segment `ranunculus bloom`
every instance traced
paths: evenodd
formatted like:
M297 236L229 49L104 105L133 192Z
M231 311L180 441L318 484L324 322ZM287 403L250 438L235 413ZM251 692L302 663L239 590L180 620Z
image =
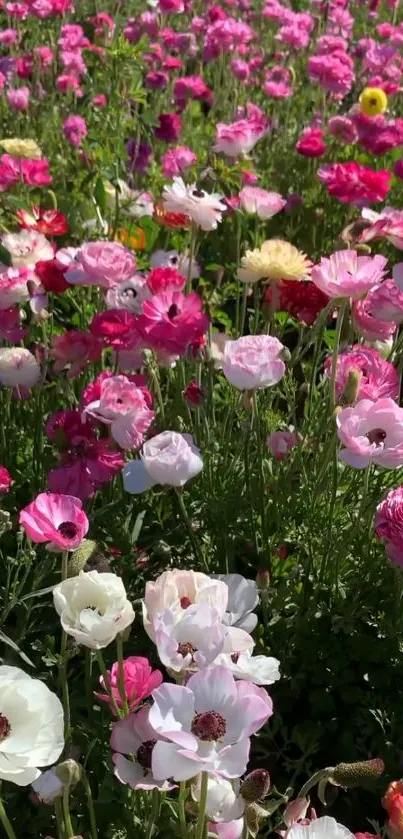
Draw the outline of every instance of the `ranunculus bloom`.
M375 318L380 321L390 324L391 321L398 324L403 323L403 292L397 288L393 280L386 280L370 289L365 299L367 311Z
M166 668L175 672L186 672L200 670L211 664L224 649L227 632L221 621L219 612L207 604L195 604L184 610L178 619L174 611L166 608L162 614L158 615L154 623L155 639L159 659Z
M0 270L0 311L6 310L17 304L25 304L30 298L30 294L28 288L28 282L35 283L35 276L31 270L27 268L16 268L12 267L4 270Z
M68 267L66 274L66 281L74 285L99 285L107 289L127 280L135 274L136 266L136 260L132 253L122 245L115 242L98 241L85 244L79 251L75 258Z
M0 338L11 343L19 342L24 338L28 330L21 327L22 313L18 306L16 306L2 310L0 307Z
M94 650L102 649L107 646L122 632L130 626L134 619L133 607L127 598L126 593L122 580L113 573L92 571L88 572L81 571L79 575L64 580L53 589L53 595L55 608L61 620L62 627L66 633L74 638L77 643Z
M178 291L167 290L153 296L143 303L142 312L138 320L139 333L146 344L154 348L163 350L171 355L183 355L189 345L198 340L206 333L209 323L208 317L202 312L202 300L195 292L185 295Z
M351 297L356 298L361 296L371 288L382 280L386 273L385 268L387 261L385 257L378 255L373 257L365 256L359 256L355 250L349 249L333 253L330 258L322 257L320 263L313 268L311 276L312 280L319 289L330 297L338 298L343 297Z
M57 210L43 210L38 206L33 206L31 211L27 211L22 209L17 211L16 216L18 222L22 228L29 229L47 236L56 236L65 234L68 230L67 220L63 213Z
M311 127L305 129L296 144L296 151L300 154L306 157L313 158L320 157L326 152L327 148L323 139L324 137L324 131L318 128Z
M388 207L378 213L365 207L362 211L362 218L369 223L359 236L358 241L365 243L380 238L384 238L396 247L403 250L403 211Z
M143 447L140 460L133 460L126 464L122 472L125 491L136 494L142 492L154 485L159 484L179 487L198 474L203 469L203 463L199 449L195 445L191 436L173 431L165 431L147 441Z
M32 541L38 543L49 543L61 550L75 550L80 544L88 531L89 525L88 519L82 508L82 503L79 499L72 496L50 493L40 493L35 500L20 512L19 521Z
M13 482L10 474L6 467L0 465L0 494L6 494L9 490Z
M306 279L310 273L312 263L302 252L288 242L280 239L268 239L260 247L253 250L247 250L241 261L241 266L238 271L238 277L242 282L253 283L263 279L267 279L276 281L283 280L292 280L297 281Z
M63 133L67 141L75 147L79 147L87 134L87 127L84 118L78 115L70 115L63 123Z
M182 291L185 284L185 277L177 270L173 268L153 268L147 278L147 285L152 295L153 294L158 294L164 291Z
M110 346L116 348L129 348L138 342L139 333L137 324L138 320L133 312L123 309L109 309L106 311L95 314L90 324L90 331L97 338L103 340L105 346ZM117 290L121 287L117 285Z
M280 356L285 347L278 339L265 335L256 335L252 336L244 336L236 340L227 342L224 349L222 368L224 374L228 381L240 390L252 390L272 386L280 381L285 372L285 365Z
M65 272L56 259L49 259L51 260L40 261L35 264L35 275L39 278L42 285L46 292L50 292L58 294L62 293L70 287L65 278Z
M158 125L154 130L154 134L157 139L167 142L167 143L176 142L180 135L182 128L182 123L180 115L176 113L161 113L158 118Z
M40 366L35 357L29 350L19 347L14 347L10 348L0 348L0 384L14 388L32 388L38 381L41 374Z
M377 171L356 162L340 163L327 164L318 170L318 178L326 187L330 195L343 203L349 203L361 207L367 204L384 200L390 188L391 174L387 169Z
M42 260L52 259L54 255L53 249L51 245L43 235L29 230L24 230L18 233L12 233L4 234L1 238L2 244L10 254L13 267L19 268L24 267L33 268L36 262Z
M101 384L100 398L86 406L85 413L108 425L112 436L123 449L138 449L142 444L145 434L154 418L154 412L149 408L143 390L124 375L105 378Z
M381 503L377 507L375 519L375 529L376 535L387 543L386 550L389 557L392 561L403 566L403 487L399 487L390 491ZM403 803L403 794L401 798Z
M203 402L205 397L205 393L203 389L198 385L196 381L192 380L188 384L184 390L182 391L182 395L186 403L190 406L195 407L199 407Z
M174 177L173 182L171 186L165 186L163 192L163 205L166 210L170 212L177 212L186 214L195 224L205 231L215 230L222 219L222 213L226 210L226 206L222 201L222 196L217 193L210 194L197 187L195 183L187 186L181 177Z
M238 777L245 771L250 747L249 737L263 725L272 713L272 704L265 690L243 681L236 681L226 668L212 667L195 674L187 681L186 687L166 683L153 692L154 703L150 710L149 721L159 734L171 742L158 741L154 748L152 756L152 769L154 777L161 780L172 777L176 780L189 780L201 771L216 772L226 777Z
M180 175L180 173L196 162L197 156L187 146L178 146L165 152L162 158L162 167L164 177L169 178Z
M389 835L393 837L398 837L402 834L403 826L403 785L401 781L395 781L390 783L382 800L382 805L387 811L389 817L386 826Z
M354 327L358 333L368 341L385 341L391 338L397 329L397 322L386 320L382 318L377 318L373 306L373 290L371 289L364 299L357 299L353 301L353 306L352 310ZM375 290L392 281L386 281L378 286L373 287Z
M10 89L7 92L7 100L9 104L14 110L19 111L24 111L28 109L30 97L30 89L27 87L20 87L22 88Z
M315 321L319 313L329 303L329 299L312 281L295 282L291 280L283 280L274 284L270 283L265 292L265 302L269 304L275 310L283 310L287 312L294 318L300 321L307 326L311 326Z
M57 761L64 747L63 729L64 725L62 704L56 694L50 691L43 681L32 678L17 667L2 665L0 669L0 705L1 709L0 720L1 745L0 752L0 779L22 786L27 786L37 779L41 773L38 766L46 766Z
M155 641L154 625L159 615L167 608L176 615L178 621L184 611L193 604L206 603L214 607L223 620L228 606L229 589L224 579L213 578L201 572L175 569L163 572L155 581L146 581L145 594L143 605L143 615L144 627L148 635Z
M379 399L387 397L397 400L399 393L399 375L397 369L389 362L383 358L377 350L359 344L340 354L337 359L336 376L336 392L338 399L342 396L349 382L350 374L354 372L358 376L356 397L354 401L359 401L363 399L369 399L374 402ZM325 361L325 375L330 378L331 373L332 361L330 357Z
M112 759L115 767L114 773L121 783L127 784L134 789L170 791L174 786L168 780L158 781L154 778L151 771L152 753L156 742L162 739L149 723L150 706L144 705L137 711L116 722L113 728L111 738L111 747L113 751ZM135 761L125 758L125 754L137 756Z
M67 374L68 378L73 378L78 375L86 366L89 362L98 361L101 355L102 345L98 339L94 337L91 333L78 330L68 330L65 334L53 336L51 349L49 355L55 361L54 366L54 371L59 372L67 367L70 367Z
M123 660L123 671L124 691L128 706L131 711L152 693L155 688L159 687L163 680L162 673L158 670L152 670L151 666L147 658L136 656L130 656ZM119 688L119 663L115 662L108 673L108 685L118 707L122 707L122 700ZM110 697L108 693L96 693L97 698L110 704ZM103 690L106 690L105 680L101 675L100 680L100 684Z
M403 409L399 407L393 399L385 398L373 402L367 399L362 400L353 407L344 408L336 417L337 429L338 436L344 447L339 454L341 460L348 464L357 468L364 468L371 463L388 468L397 468L403 465Z
M338 823L332 817L324 816L309 822L308 824L295 824L290 827L286 834L286 839L354 839L353 834L344 826Z
M140 273L136 273L131 278L120 283L107 290L106 297L106 304L108 309L119 310L126 310L135 314L139 314L142 308L143 302L151 297L151 292L148 283L148 278Z
M290 451L298 445L298 436L295 432L287 430L279 430L269 434L266 440L266 444L270 453L271 453L276 460L281 461L285 459L289 451Z
M222 152L229 157L238 157L241 155L249 154L256 144L267 132L269 127L266 119L253 118L243 119L230 124L218 123L216 127L216 141L213 147L213 151L218 152Z
M260 188L251 186L246 186L240 192L238 197L241 209L248 214L256 214L260 220L267 220L271 218L283 209L286 204L286 200L279 194L275 192L270 192Z

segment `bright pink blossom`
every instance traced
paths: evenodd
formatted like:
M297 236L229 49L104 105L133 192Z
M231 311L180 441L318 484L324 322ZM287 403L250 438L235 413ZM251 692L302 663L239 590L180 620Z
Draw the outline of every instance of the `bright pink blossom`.
M130 712L153 692L163 681L162 673L158 670L152 670L151 666L147 658L136 656L131 656L123 660L123 669L124 691ZM119 665L116 661L108 672L108 685L113 695L118 707L122 708L122 701L119 688ZM106 693L96 693L97 698L110 704L110 695ZM101 676L100 683L103 690L106 690L105 679Z
M384 200L390 188L391 173L386 170L377 171L352 161L353 162L327 164L318 170L318 178L326 187L330 195L343 203L347 203L362 207L367 204Z
M377 507L375 519L375 530L377 537L386 542L386 551L390 559L395 563L401 566L403 565L403 487L397 487L389 492L382 502Z
M319 128L311 127L305 129L296 144L296 151L300 154L306 157L313 158L320 157L326 152L327 148L323 138L324 138L324 132Z
M110 309L106 311L98 313L94 316L89 327L92 334L98 338L103 340L105 346L110 346L116 348L130 348L137 343L139 338L138 319L136 315L127 309Z
M75 378L86 367L88 363L97 361L101 358L102 343L89 332L72 329L65 332L61 335L53 336L50 357L55 361L54 368L54 372L59 372L68 367L67 378Z
M70 115L63 123L63 133L67 141L75 147L81 146L83 140L87 134L87 128L85 120L78 115Z
M20 524L25 530L29 538L36 543L48 543L62 550L73 550L78 547L88 531L89 525L88 519L82 508L82 502L76 497L51 493L40 493L34 501L20 512L19 520Z
M367 399L361 400L353 407L347 407L336 416L337 432L340 440L344 447L339 454L340 459L349 465L358 468L366 468L371 462L389 469L403 466L403 408L399 407L392 398L384 398L373 402Z
M354 401L359 401L363 399L368 399L374 402L379 399L387 397L397 400L399 393L399 375L397 369L389 362L383 358L377 350L359 344L338 355L336 371L336 395L340 398L349 382L350 375L353 371L358 377L358 384L356 397ZM331 373L332 361L330 357L325 361L325 375L330 378Z
M12 477L6 467L0 465L0 495L6 494L10 489L13 483Z
M178 146L166 151L162 158L163 177L170 178L179 175L195 162L197 160L197 156L186 146Z
M202 302L199 296L193 292L185 296L179 291L167 290L155 295L151 299L144 302L142 313L139 318L139 328L144 340L149 346L162 349L171 354L184 354L188 346L205 334L208 328L209 320L202 310Z
M392 280L387 280L372 288L368 293L365 299L366 309L368 313L378 320L389 324L394 321L394 325L403 323L403 291L399 290Z
M352 310L354 327L359 334L368 341L385 341L392 337L397 328L397 322L385 320L376 317L373 300L373 289L371 289L365 298L354 300Z
M10 89L7 92L7 100L9 104L14 110L19 111L24 111L28 109L30 97L30 89L27 87L20 87L22 88Z
M137 387L128 377L121 375L105 378L101 383L100 398L86 406L84 413L108 425L113 438L123 449L139 449L143 442L145 434L154 419L154 413L148 406L147 400L142 389Z
M396 247L403 250L403 211L389 207L384 207L379 214L372 210L365 208L362 212L363 218L368 224L358 237L358 241L365 243L380 238L384 238Z
M153 268L147 278L147 285L153 295L166 291L182 291L185 285L186 281L185 277L173 268Z

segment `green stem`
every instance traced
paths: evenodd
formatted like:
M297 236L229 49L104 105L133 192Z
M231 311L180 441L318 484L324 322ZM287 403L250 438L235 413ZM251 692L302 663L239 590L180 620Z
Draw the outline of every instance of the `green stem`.
M71 731L70 702L67 675L67 662L66 658L67 644L67 633L62 629L60 653L61 662L59 669L59 683L62 694L62 700L64 712L64 737L66 745L70 741L71 735ZM68 575L68 552L63 550L62 557L62 569L61 573L62 581L66 580Z
M247 302L249 287L247 283L245 283L243 292L241 312L240 322L239 337L243 336L244 332L247 306Z
M91 839L98 839L96 820L92 792L90 784L87 776L85 772L83 772L82 779L87 799L87 804L89 813L91 829Z
M192 291L192 280L191 278L193 265L192 265L195 252L196 238L197 229L196 225L192 223L190 234L189 256L189 260L188 273L186 284L186 289L185 293L188 294Z
M117 717L121 717L121 712L117 704L110 685L110 676L105 664L103 656L100 650L96 650L96 655L100 670L104 681L104 685L109 697L113 711Z
M125 716L129 713L129 709L126 692L125 685L124 667L123 650L123 642L122 635L119 633L116 638L117 653L118 661L118 687L122 705L123 711Z
M16 839L16 835L6 813L2 799L0 797L0 821L4 829L8 839Z
M187 530L192 547L199 566L204 566L207 572L209 571L209 567L193 531L191 524L183 499L181 492L175 488L174 489L175 495L182 520Z
M305 798L310 790L315 786L323 779L331 775L331 769L327 768L318 771L312 776L308 780L303 786L299 792L297 797L298 799Z
M187 793L186 783L183 780L180 784L180 787L178 803L178 810L181 839L188 839L188 834L186 822L185 809L185 804Z
M69 802L70 787L66 785L63 792L62 801L65 829L65 833L66 839L71 839L74 835L74 831L71 820Z
M205 821L206 813L206 809L208 786L208 772L202 772L201 777L201 786L199 807L199 811L195 835L195 839L203 839L204 835Z
M151 839L153 832L155 826L158 819L160 807L160 793L158 789L154 789L152 793L152 806L145 834L145 839Z
M337 317L334 343L332 356L331 377L331 407L333 411L336 406L336 381L337 363L340 344L340 340L344 318L348 301L344 300L340 303Z
M64 839L64 829L63 818L61 798L57 798L54 802L55 817L56 821L58 835L58 839Z

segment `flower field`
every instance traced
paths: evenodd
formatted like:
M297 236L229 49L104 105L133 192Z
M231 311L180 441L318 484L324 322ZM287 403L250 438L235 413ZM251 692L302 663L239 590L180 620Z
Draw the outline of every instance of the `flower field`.
M403 839L403 328L403 9L399 0L131 0L0 0L0 837L11 839L299 839Z

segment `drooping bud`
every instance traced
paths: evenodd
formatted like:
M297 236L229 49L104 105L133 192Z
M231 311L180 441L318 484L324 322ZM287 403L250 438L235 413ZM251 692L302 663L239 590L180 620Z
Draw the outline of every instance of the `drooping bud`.
M357 369L353 369L349 371L347 383L343 391L341 400L343 404L350 405L356 402L360 386L361 378L361 373Z
M293 824L293 823L305 818L309 805L309 800L304 797L302 798L298 798L288 803L284 811L283 818L285 824L289 829Z
M266 769L261 768L254 770L247 775L241 785L240 792L244 800L251 803L259 801L267 795L271 785L269 773Z
M37 797L38 803L51 804L62 795L64 786L63 781L59 778L54 769L50 769L41 773L39 777L32 783L32 787Z
M256 580L259 590L263 591L268 589L270 584L270 577L269 573L267 569L262 568L257 571Z
M385 767L383 760L379 758L353 763L341 763L334 767L329 780L336 785L348 788L365 787L371 781L378 778L383 774Z
M204 392L202 388L196 383L198 382L192 380L182 392L182 396L185 402L191 407L199 407L204 400Z
M94 554L97 550L97 544L95 541L88 539L84 539L77 550L73 552L68 563L68 577L77 576Z
M67 759L54 768L55 773L63 785L71 787L76 785L81 780L82 772L82 768L74 759Z

